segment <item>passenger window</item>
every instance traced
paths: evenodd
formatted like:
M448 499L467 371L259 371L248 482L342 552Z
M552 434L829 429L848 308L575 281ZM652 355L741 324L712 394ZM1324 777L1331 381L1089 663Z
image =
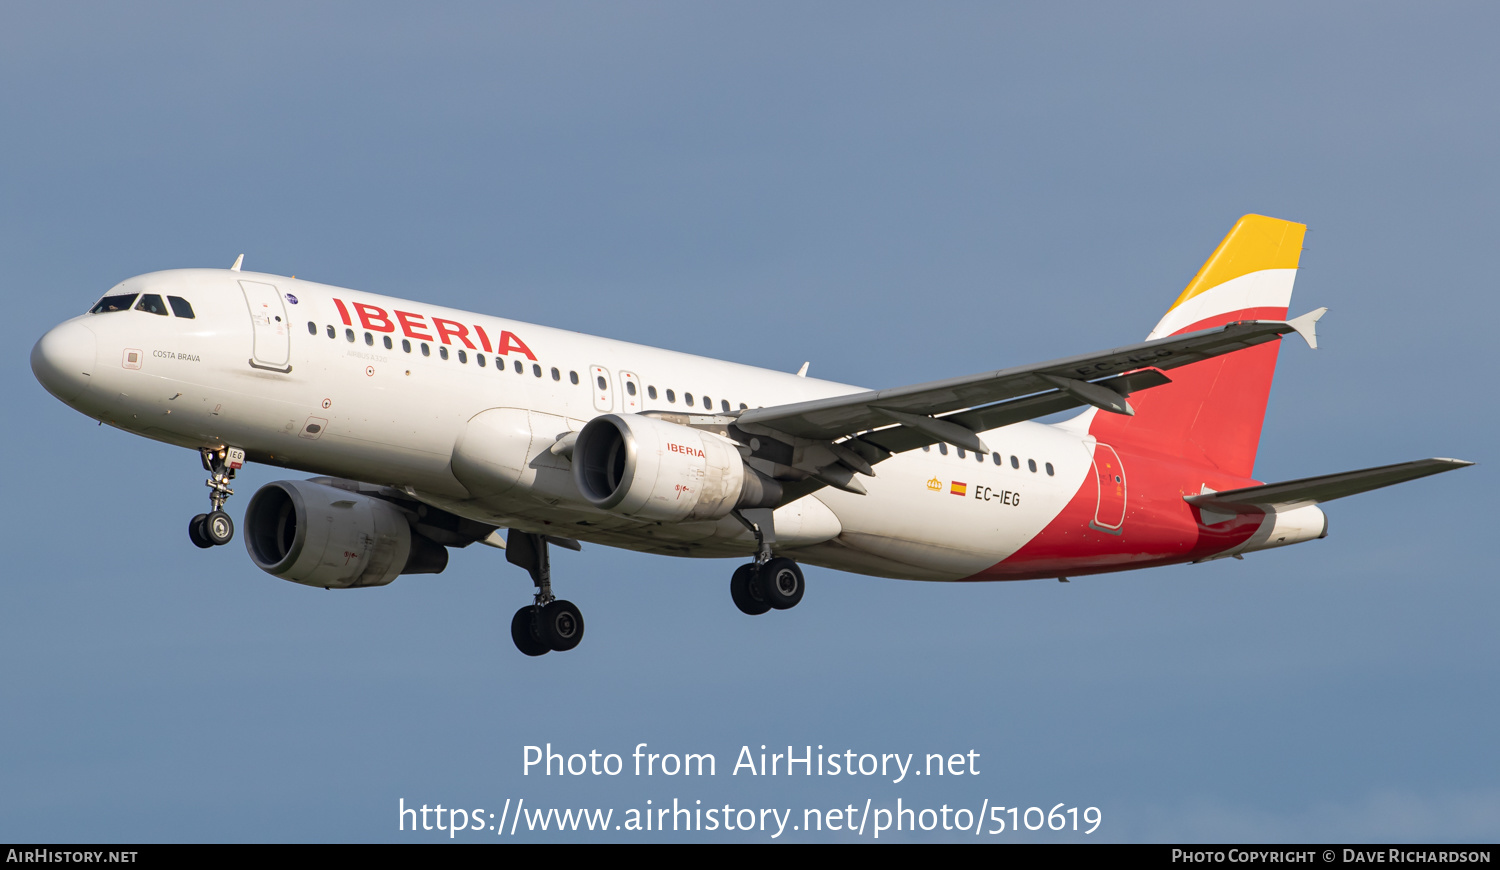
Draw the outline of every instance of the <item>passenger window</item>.
M550 371L551 371L551 376L554 381L561 381L561 375L560 370L556 367L552 367Z
M975 454L976 461L982 464L984 461L984 454L975 452L974 456Z
M964 448L960 447L955 447L957 457L961 459L966 458L966 453Z
M309 334L315 336L316 336L317 332L317 328L315 323L309 320L308 325Z
M1028 459L1028 466L1030 471L1034 473L1038 470L1037 464L1034 459Z
M749 407L744 403L740 403L739 405L739 409L743 411L747 409Z
M393 350L393 342L391 337L388 335L383 337L383 341L384 347L388 350Z
M940 454L946 456L948 453L948 451L946 443L939 443L938 447Z
M1013 455L1011 457L1011 465L1013 469L1019 469L1019 460L1017 456Z
M194 319L194 312L189 302L182 297L172 296L167 296L173 313L177 317L187 319ZM310 322L310 325L312 334L316 334L316 325Z
M730 403L726 400L721 400L721 409L723 413L728 413L731 409Z
M656 388L652 385L647 387L647 394L649 398L653 400L657 399L658 394Z
M684 393L684 403L690 406L694 404L694 399L692 393Z
M1003 461L1000 455L996 452L991 454L994 465L999 466L1003 465Z
M374 346L374 338L371 332L364 332L364 340L367 346Z
M332 339L336 339L336 331L334 326L330 324L326 328L326 333L328 338Z
M542 367L538 364L534 364L532 368L535 377L540 378L542 377Z
M420 345L422 354L425 357L429 357L431 353L430 348L428 344L424 342Z
M449 359L449 353L448 349L446 345L440 345L438 349L440 358L444 360Z
M403 338L402 343L402 347L403 351L407 353L411 353L411 344L409 340Z
M609 389L605 378L601 375L596 378L597 385L599 390L603 391Z
M676 400L674 391L671 389L667 389L666 392L667 402L675 404Z
M921 449L925 452L930 452L932 446L928 445L924 445Z
M1052 463L1049 462L1045 464L1045 469L1048 476L1054 476L1055 472Z
M103 298L90 310L89 314L105 313L128 310L136 299L136 294L124 294L126 295L107 296Z
M481 367L486 367L486 360L484 354L476 354L476 358L477 364Z
M345 332L346 339L349 343L353 343L355 340L355 332L351 329L346 329Z
M460 348L457 352L458 359L461 364L467 364L467 358L466 351Z
M167 316L168 312L161 296L156 294L144 294L135 306L135 310L142 311L162 316Z
M637 395L638 391L636 385L633 381L626 381L626 388L628 395L633 396Z
M577 371L570 371L570 382L574 385L578 385L580 381Z
M524 370L523 365L518 359L514 363L514 370L516 374L523 374Z

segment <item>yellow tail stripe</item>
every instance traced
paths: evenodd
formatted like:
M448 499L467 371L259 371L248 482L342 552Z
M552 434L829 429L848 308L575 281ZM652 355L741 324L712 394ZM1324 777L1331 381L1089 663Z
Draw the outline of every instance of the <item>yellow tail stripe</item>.
M1298 267L1306 225L1252 214L1242 217L1227 235L1173 304L1172 309L1197 295L1235 278L1255 272L1270 269L1294 269Z

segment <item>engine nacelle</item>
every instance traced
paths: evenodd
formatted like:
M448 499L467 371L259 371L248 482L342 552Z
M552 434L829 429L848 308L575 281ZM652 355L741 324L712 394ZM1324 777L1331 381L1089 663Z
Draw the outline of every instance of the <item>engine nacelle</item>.
M580 493L596 507L640 519L667 522L720 519L736 508L772 506L780 498L780 485L750 469L732 441L708 432L646 416L609 414L592 419L579 433L572 454L573 478Z
M397 507L381 499L309 481L273 481L256 492L246 509L244 537L251 560L262 570L286 580L315 587L344 588L386 585L403 573L438 573L446 566L447 554L444 547L413 533L405 514Z

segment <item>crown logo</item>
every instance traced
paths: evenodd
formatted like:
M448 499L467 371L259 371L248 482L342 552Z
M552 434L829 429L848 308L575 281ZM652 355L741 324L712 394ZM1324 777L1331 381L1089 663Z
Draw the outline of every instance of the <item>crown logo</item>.
M936 478L932 478L927 481L927 488L932 491L941 491L942 487L942 482Z

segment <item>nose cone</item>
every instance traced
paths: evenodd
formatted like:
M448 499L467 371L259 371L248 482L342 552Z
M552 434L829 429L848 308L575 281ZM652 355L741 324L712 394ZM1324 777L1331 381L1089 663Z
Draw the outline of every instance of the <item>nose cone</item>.
M88 327L75 321L69 321L57 326L45 334L34 346L30 359L34 375L45 388L60 400L70 402L82 394L88 387L96 362L96 336Z

